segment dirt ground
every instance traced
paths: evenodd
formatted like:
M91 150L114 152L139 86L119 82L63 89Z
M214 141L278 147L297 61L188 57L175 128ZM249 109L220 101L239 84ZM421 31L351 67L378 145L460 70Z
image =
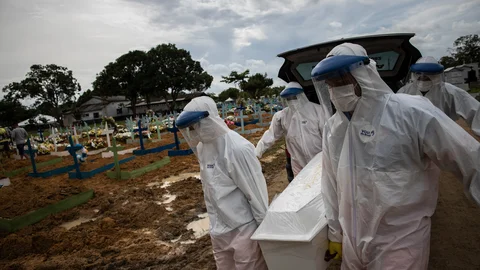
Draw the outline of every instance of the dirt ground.
M201 183L195 176L199 171L198 161L194 155L179 157L171 157L171 162L161 169L152 171L136 179L125 181L111 180L104 173L87 180L69 180L67 174L46 179L39 179L23 176L11 178L12 186L0 189L0 218L11 218L60 200L67 196L89 189L95 189L95 197L85 204L70 210L50 216L38 223L11 234L0 234L0 269L216 269L208 234L196 239L193 231L186 228L190 223L202 219L198 216L206 212ZM437 210L432 219L430 269L480 269L480 235L478 231L480 220L480 210L464 196L461 185L454 176L443 172L440 183L440 193ZM264 154L261 161L269 192L270 201L288 185L285 168L284 142L278 142ZM127 163L121 168L133 170L142 164L148 164L156 158L149 155L137 157L137 162ZM243 136L256 144L263 132ZM328 269L340 269L337 262Z

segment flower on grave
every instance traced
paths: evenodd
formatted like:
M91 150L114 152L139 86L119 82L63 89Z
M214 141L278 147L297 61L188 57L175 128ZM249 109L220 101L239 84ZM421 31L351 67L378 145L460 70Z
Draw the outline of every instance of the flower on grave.
M227 126L231 126L236 124L232 121L225 119L225 124L226 122Z
M126 141L128 141L126 140L131 138L131 133L127 131L123 131L125 132L120 132L114 135L114 136L118 142L119 141L126 142Z
M38 148L37 154L40 155L45 155L49 154L54 151L55 151L55 148L53 144L46 142L39 144L37 150Z
M157 133L157 126L155 125L150 125L149 128L150 132L153 133ZM166 130L166 125L160 124L162 125L158 125L158 128L160 132L162 132Z
M86 146L87 149L98 149L106 147L105 144L106 146L105 140L102 138L94 138L89 140Z
M247 107L247 108L244 112L245 115L249 115L254 113L254 110L250 108Z

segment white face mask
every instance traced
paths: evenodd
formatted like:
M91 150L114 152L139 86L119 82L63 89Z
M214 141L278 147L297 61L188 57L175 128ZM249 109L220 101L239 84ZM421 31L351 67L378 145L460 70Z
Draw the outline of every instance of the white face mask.
M360 98L360 97L355 94L355 89L353 84L346 85L337 87L329 87L330 96L333 103L339 111L345 112L349 112L354 110Z
M298 99L290 99L292 100L287 100L287 103L288 107L289 107L294 110L298 110L299 104L300 104Z
M430 80L426 81L419 81L421 80L417 81L417 87L420 92L427 92L432 88L433 84L434 83Z

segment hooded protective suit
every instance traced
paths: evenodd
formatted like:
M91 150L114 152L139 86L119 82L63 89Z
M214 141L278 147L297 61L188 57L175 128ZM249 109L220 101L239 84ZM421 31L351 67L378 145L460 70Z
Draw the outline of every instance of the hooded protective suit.
M263 135L261 139L257 144L255 151L258 158L261 158L264 152L274 144L276 140L286 137L286 145L291 157L292 170L296 176L308 162L317 154L322 151L322 136L324 124L327 120L320 105L310 102L307 98L301 86L295 82L291 82L282 93L291 89L300 89L296 95L296 99L292 100L287 100L288 107L274 114L270 127Z
M468 93L464 90L443 81L443 72L439 74L430 74L426 76L430 79L427 81L420 80L418 75L412 73L412 83L410 83L401 88L398 92L413 95L423 95L428 99L454 121L458 120L459 116L466 120L466 121L476 135L480 136L480 103ZM417 64L428 63L438 63L436 59L432 57L422 57L416 62Z
M268 197L266 184L260 163L254 154L254 148L252 144L237 133L229 130L225 123L219 116L215 102L210 97L197 97L184 107L184 112L177 118L177 123L181 123L183 116L189 112L208 112L208 116L191 125L192 130L181 129L182 133L190 145L194 148L200 164L201 178L206 206L210 221L210 232L216 263L218 269L267 269L258 242L249 239L266 214L268 203Z
M322 189L329 229L329 240L343 244L343 256L342 269L428 269L431 217L435 211L438 194L439 167L453 172L462 181L466 194L480 204L480 144L460 127L426 99L421 97L393 93L378 74L375 62L370 59L369 63L354 69L349 72L361 89L361 97L358 101L350 121L344 112L338 110L328 121L325 127L323 141L323 160ZM367 56L365 49L355 44L345 43L335 47L328 56L350 55ZM316 67L312 72L316 89L321 86L315 78L319 73Z

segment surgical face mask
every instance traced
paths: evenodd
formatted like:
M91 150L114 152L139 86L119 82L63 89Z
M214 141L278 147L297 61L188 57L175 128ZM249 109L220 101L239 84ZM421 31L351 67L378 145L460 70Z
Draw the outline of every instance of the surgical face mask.
M420 92L427 92L432 88L433 84L434 83L430 80L422 81L424 80L420 80L418 81L417 82L417 87Z
M339 111L346 112L354 111L355 108L360 98L360 97L355 94L355 88L353 84L349 84L343 86L333 87L329 87L329 91L331 99L333 103Z
M289 107L294 110L298 110L299 106L300 106L300 102L297 97L298 96L292 96L287 98L286 97L288 107Z

